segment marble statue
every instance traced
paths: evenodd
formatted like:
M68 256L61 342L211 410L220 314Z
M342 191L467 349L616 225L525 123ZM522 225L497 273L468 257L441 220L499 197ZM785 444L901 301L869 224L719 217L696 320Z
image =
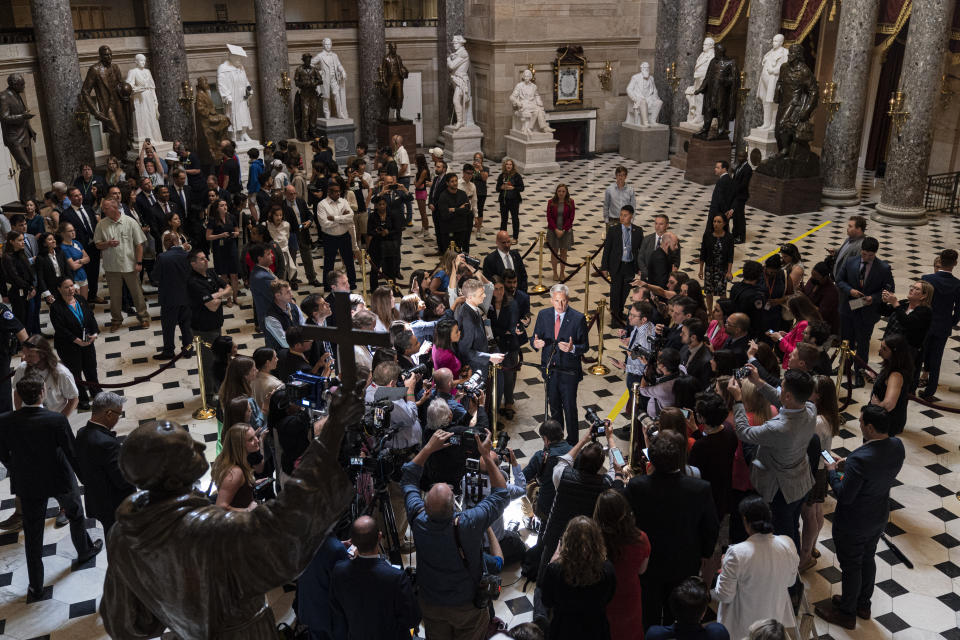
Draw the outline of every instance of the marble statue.
M230 511L210 503L209 499L192 488L208 468L203 443L195 441L184 427L172 422L149 422L136 428L125 440L119 454L119 470L138 489L119 505L107 545L111 552L99 611L107 634L113 638L159 637L168 626L175 638L229 638L233 640L258 640L277 637L275 617L265 601L265 593L295 579L307 566L348 505L353 493L351 481L337 460L346 427L359 428L364 408L361 390L347 391L342 387L333 394L329 418L308 446L298 466L277 496L248 511Z
M133 143L131 124L131 88L124 80L119 66L112 62L112 51L109 46L104 45L98 48L99 61L88 69L80 94L82 102L92 116L102 123L104 131L109 134L109 143L111 154L122 160Z
M297 139L301 141L308 141L314 138L314 131L319 113L321 99L318 90L322 82L321 75L318 69L314 68L311 63L311 57L310 53L303 53L302 58L302 65L296 69L294 80L298 90L294 102L294 110L295 128Z
M521 80L514 88L509 98L513 109L513 123L512 128L524 134L533 133L534 127L545 133L550 133L555 130L549 126L546 120L542 99L538 92L537 86L533 81L533 74L528 68L521 73Z
M346 72L337 54L332 51L332 42L330 38L324 38L322 42L323 49L311 59L311 65L319 70L323 83L317 88L321 99L323 113L325 118L331 118L331 112L335 112L335 117L343 119L349 118L346 106L346 88L345 84Z
M775 128L778 152L760 164L756 171L764 174L786 179L819 176L819 157L810 150L809 144L813 137L814 129L812 118L819 100L819 87L814 73L805 62L803 47L798 44L790 45L787 62L781 67L774 95L778 105Z
M227 138L231 123L228 117L217 112L212 101L209 84L205 77L201 76L197 81L195 96L196 125L197 129L198 146L201 151L201 157L208 161L220 159L220 142Z
M735 118L738 92L739 73L736 61L726 55L725 45L716 43L714 57L709 64L705 78L696 93L704 95L702 108L703 122L702 129L694 136L703 139L708 139L713 119L717 119L717 134L713 139L720 139L729 136L728 123Z
M630 101L625 122L627 124L646 126L657 123L658 116L663 103L658 94L654 80L650 73L650 64L643 61L640 73L633 75L626 90Z
M126 82L132 87L134 115L135 136L138 141L149 139L155 143L163 140L159 123L159 114L156 93L156 86L151 72L146 67L146 57L142 54L137 54L135 58L136 66L128 71Z
M455 121L453 125L454 129L459 129L464 126L474 126L474 121L472 111L472 98L470 78L470 62L469 55L464 46L466 41L462 35L454 35L452 39L454 51L447 57L447 64L450 74L450 81L453 86L452 98Z
M776 34L773 38L773 47L763 56L757 95L757 99L761 101L763 108L763 123L758 129L762 131L769 131L774 128L777 105L775 98L775 91L781 68L788 58L788 51L783 46L784 38L783 34Z
M36 189L33 170L33 154L32 145L36 138L36 134L29 122L35 116L26 106L22 96L25 88L25 82L22 74L14 73L7 77L7 88L0 93L0 127L4 144L17 164L19 171L18 185L20 202L25 202L36 197Z
M396 50L396 44L391 42L387 44L388 51L379 68L379 74L378 85L386 100L387 116L388 121L390 109L395 109L396 121L401 121L400 113L404 99L403 90L403 82L408 76L408 72Z
M693 84L685 89L685 93L688 103L688 113L686 122L698 125L702 125L702 113L703 97L696 92L700 89L706 75L708 67L714 56L715 41L712 38L708 37L704 39L702 52L698 57L694 69L694 79Z
M253 126L250 112L249 101L253 91L242 63L242 58L246 58L246 53L241 47L228 44L228 59L219 65L217 73L217 88L225 108L225 113L231 124L231 130L237 142L245 142L251 140L250 132Z

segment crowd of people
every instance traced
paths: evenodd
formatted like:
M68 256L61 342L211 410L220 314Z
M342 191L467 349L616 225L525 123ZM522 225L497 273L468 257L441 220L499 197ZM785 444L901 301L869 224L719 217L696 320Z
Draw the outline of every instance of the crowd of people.
M437 149L411 158L400 135L369 159L364 145L341 167L325 139L314 140L310 165L285 143L250 150L246 184L232 143L224 140L220 164L203 168L186 144L175 142L176 159L162 159L146 144L135 167L111 157L104 177L85 164L71 187L57 182L44 199L9 217L2 250L2 369L19 350L22 361L0 388L0 460L12 474L18 509L0 528L24 530L31 600L43 598L42 540L46 498L57 497L81 564L102 550L83 530L82 481L87 513L111 531L117 506L136 489L120 471L116 433L124 398L100 389L96 305L109 305L111 333L133 315L139 328L151 326L144 295L157 293L163 342L154 359L171 360L200 340L205 400L217 412L217 456L211 468L211 500L227 510L250 511L279 491L326 420L290 392L299 375L334 379L344 359L330 336L341 294L349 294L351 328L380 336L351 348L370 410L389 414L389 432L361 441L362 457L388 451L396 467L383 481L381 503L333 532L299 578L296 611L310 638L402 638L421 623L428 639L487 638L495 631L491 587L506 564L519 563L534 582L534 623L503 632L513 638L780 638L793 625L803 590L802 573L814 567L828 488L838 499L832 530L844 588L818 615L848 629L870 614L877 540L886 522L888 497L905 455L900 440L910 394L934 398L945 343L960 316L956 250L940 251L933 273L915 282L901 301L894 293L892 272L862 216L850 216L843 245L823 256L804 258L792 243L764 261L736 263L733 250L746 234L738 182L750 178L743 166L716 165L727 179L718 184L699 245L697 280L681 269L681 241L663 213L647 229L635 223L637 201L623 166L604 193L603 218L581 224L603 228L602 276L609 281L610 324L618 330L624 356L611 359L625 374L630 426L618 435L635 446L623 455L610 421L596 420L584 431L578 392L589 342L587 317L572 306L563 268L573 243L574 199L561 183L544 207L555 281L547 305L533 318L528 276L517 243L524 180L508 157L494 181L481 153L466 165L448 168ZM510 448L491 443L491 416L514 426L517 372L537 352L549 411L538 428L544 445L523 468ZM859 417L865 444L845 458L829 455L841 423L832 357L841 338L856 350L849 385L874 384ZM223 330L224 308L238 305L247 288L254 304L249 317L264 343L245 355ZM529 527L540 535L529 550L502 521L510 500L532 498ZM496 190L501 217L493 251L474 259L470 244L481 237L488 189ZM404 271L403 236L431 240L438 267ZM887 315L876 375L866 366L876 324ZM395 560L416 551L415 580L379 555ZM66 418L76 411L91 411L90 421L75 437ZM357 262L365 253L371 296L364 301ZM702 622L710 601L716 602L716 622ZM41 324L41 300L48 305L48 323Z

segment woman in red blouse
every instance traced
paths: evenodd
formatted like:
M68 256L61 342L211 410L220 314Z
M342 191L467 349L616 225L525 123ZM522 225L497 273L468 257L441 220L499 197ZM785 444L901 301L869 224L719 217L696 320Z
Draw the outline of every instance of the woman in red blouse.
M554 280L563 280L565 265L560 264L559 278L557 270L558 263L557 256L565 263L567 252L573 243L572 226L575 214L575 205L574 200L570 198L567 186L561 182L556 188L554 197L548 201L547 212L547 219L548 229L546 239L549 246L555 253L550 254Z

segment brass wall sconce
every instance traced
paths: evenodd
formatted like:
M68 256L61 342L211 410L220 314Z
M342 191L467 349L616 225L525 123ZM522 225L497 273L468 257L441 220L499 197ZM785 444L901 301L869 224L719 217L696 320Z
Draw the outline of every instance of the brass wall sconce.
M605 61L603 70L598 73L598 77L602 88L605 92L611 90L612 80L612 76L613 70L610 61Z
M535 81L536 77L536 71L534 63L530 62L532 63L528 63L527 68L531 73L532 75L532 80Z
M668 65L666 69L665 80L670 84L673 91L676 92L680 83L680 79L676 73L676 64L675 62Z
M289 97L291 90L291 81L287 71L283 71L281 74L280 84L278 85L277 90L280 94L285 102L289 101Z
M195 96L194 91L188 80L182 82L180 94L177 100L182 109L188 110L195 101Z
M740 83L738 89L737 89L740 102L743 103L746 101L748 95L751 90L746 83L746 71L741 71L739 75Z
M910 112L904 109L904 93L901 91L893 91L889 102L889 106L887 114L891 119L896 127L898 138L900 138L902 127L911 116Z
M840 107L841 102L836 100L836 83L829 81L824 84L822 92L822 99L821 101L827 112L827 124L831 122L834 115Z

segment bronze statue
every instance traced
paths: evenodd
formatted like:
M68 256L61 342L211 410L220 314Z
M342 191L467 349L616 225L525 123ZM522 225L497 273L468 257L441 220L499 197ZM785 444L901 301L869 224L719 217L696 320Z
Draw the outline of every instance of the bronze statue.
M349 392L342 388L333 394L329 419L305 452L299 466L277 497L246 511L229 511L210 503L206 496L192 491L193 484L209 467L203 454L204 444L195 441L187 431L173 422L152 422L136 428L123 444L118 462L125 477L139 489L117 508L117 520L108 537L109 560L100 609L106 632L113 638L142 638L159 636L167 626L180 639L227 638L234 640L258 640L277 637L274 616L265 601L265 593L296 578L308 565L323 540L349 504L353 492L350 480L337 460L345 426L358 424L363 414L362 387Z
M36 188L34 178L32 144L36 139L36 134L29 122L35 115L28 110L22 97L26 82L20 73L8 75L7 82L8 88L0 93L0 126L4 143L17 163L19 170L19 198L23 203L36 197Z
M704 119L703 129L694 136L703 139L721 139L729 136L728 124L735 118L736 111L737 91L739 75L737 63L734 59L727 57L724 44L717 43L714 48L715 55L709 64L704 80L695 95L704 94L702 112ZM708 136L714 116L718 119L717 133L714 137Z
M198 137L198 149L202 158L208 162L220 159L220 144L222 140L229 138L228 130L231 124L229 118L216 112L210 93L209 83L202 75L197 81L196 99L195 106Z
M379 67L379 79L377 83L387 102L387 117L389 121L389 111L395 108L396 116L395 121L402 121L400 114L404 98L403 91L403 82L408 76L408 72L396 50L396 44L392 42L387 44L388 50Z
M320 111L320 100L318 88L322 83L320 71L312 66L310 53L303 53L302 58L303 65L296 69L294 81L298 89L294 103L295 129L298 140L307 141L315 137L314 131Z
M89 68L81 90L81 99L91 114L103 124L104 131L109 134L109 142L111 154L122 160L134 142L131 123L132 119L132 104L130 100L132 89L125 81L119 67L112 62L112 52L109 46L103 45L98 49L99 61Z
M819 157L810 150L809 144L813 137L814 129L812 118L814 111L818 104L819 89L815 74L804 61L803 47L798 44L790 45L787 62L782 65L774 96L778 106L776 117L775 132L779 152L766 160L756 169L761 173L781 178L795 178L819 176Z

